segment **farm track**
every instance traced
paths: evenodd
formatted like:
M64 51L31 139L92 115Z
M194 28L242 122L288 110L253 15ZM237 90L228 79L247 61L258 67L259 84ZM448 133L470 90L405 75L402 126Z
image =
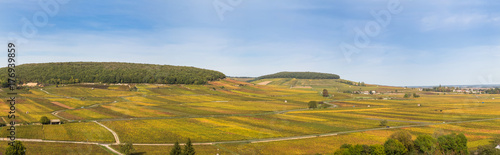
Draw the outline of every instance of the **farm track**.
M115 144L120 144L120 141L118 136L116 132L115 132L111 129L104 125L96 121L92 121L99 125L103 127L109 131L111 132L115 139Z

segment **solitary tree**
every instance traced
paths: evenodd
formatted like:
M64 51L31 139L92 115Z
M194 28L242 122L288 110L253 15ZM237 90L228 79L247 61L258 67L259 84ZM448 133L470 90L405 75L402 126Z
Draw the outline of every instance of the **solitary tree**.
M387 120L384 120L380 121L380 126L387 126L388 121Z
M12 145L9 145L9 146L6 150L5 154L8 155L25 155L26 153L26 149L22 143L21 141L14 141Z
M132 143L123 143L125 144L121 144L120 147L120 152L124 153L126 155L131 155L134 150L133 145Z
M40 123L45 124L49 124L50 122L51 121L47 118L49 117L43 116L42 116L40 120Z
M406 95L405 93L404 98L408 98L412 95L407 94Z
M308 104L309 108L312 109L317 108L317 102L315 101L310 101Z
M172 149L170 153L170 155L182 155L182 150L177 140L176 143L175 143L173 148Z
M417 98L421 96L415 93L413 93L413 97L416 98Z
M325 89L323 91L323 97L329 97L328 91L329 90Z
M188 141L185 146L184 149L183 155L194 155L195 153L195 149L194 149L192 144L190 138L188 138Z

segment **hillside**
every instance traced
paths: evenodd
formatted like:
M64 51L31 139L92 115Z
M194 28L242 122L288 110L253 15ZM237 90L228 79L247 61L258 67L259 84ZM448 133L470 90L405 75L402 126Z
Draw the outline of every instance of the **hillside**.
M268 75L261 76L255 79L257 80L261 79L278 78L287 78L306 79L339 79L340 77L339 75L326 73L310 72L281 72L277 73Z
M53 84L62 83L96 83L100 82L105 83L149 83L172 84L205 84L206 82L225 78L224 74L220 72L192 67L161 65L112 62L66 62L62 63L53 63L25 64L16 66L16 72L18 81L25 83L26 82L36 82ZM7 73L6 68L1 68L0 72ZM8 78L2 78L3 80Z

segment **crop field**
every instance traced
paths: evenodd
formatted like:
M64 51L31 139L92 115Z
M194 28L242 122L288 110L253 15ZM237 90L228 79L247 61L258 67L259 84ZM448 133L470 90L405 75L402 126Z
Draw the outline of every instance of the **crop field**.
M114 140L112 135L107 130L92 122L86 123L73 123L58 125L46 125L20 126L16 128L16 136L20 138L42 139L49 140L77 141L105 142L113 142ZM3 137L7 137L7 127L3 127L0 133Z
M168 154L173 147L174 146L148 146L140 145L137 145L133 146L135 150L134 153L141 154L141 153L148 154ZM198 146L194 146L194 148L196 152L196 154L214 154L212 155L218 154L222 155L231 154L231 153L222 149L220 149L216 146L212 145L196 145ZM120 147L117 145L112 145L112 147L116 149L114 150L119 150ZM182 149L185 146L181 146Z
M339 114L315 114L284 114L257 116L235 116L216 118L192 118L176 119L154 120L111 121L102 123L119 133L125 141L133 141L139 143L158 143L175 142L176 140L189 137L195 142L228 141L284 137L326 133L374 128L379 127L379 121L353 117L349 117L349 115ZM392 125L407 125L410 123L391 122ZM152 137L150 138L142 138L144 137Z
M413 127L398 129L379 130L345 134L341 134L336 136L312 138L296 140L292 140L260 143L249 143L220 144L220 146L235 153L242 154L251 154L255 153L268 154L314 154L318 153L327 154L332 154L343 144L354 144L369 145L378 144L382 145L391 134L397 131L404 130L410 131L414 140L418 134L427 134L432 135L435 133L443 134L456 133L464 133L468 140L468 146L470 149L474 149L478 146L488 144L492 137L499 136L500 119L495 121L491 121L464 123L459 125L453 124L433 125L425 127ZM487 128L481 129L477 127L472 127L476 125ZM286 149L286 153L282 151Z
M30 154L43 155L47 154L56 155L80 154L110 154L110 153L101 147L97 145L81 144L57 143L50 143L50 144L38 142L23 142L23 144L26 148L26 154ZM0 145L0 150L4 150L6 149L8 145Z
M86 87L72 86L62 86L60 87L54 87L43 89L46 91L50 93L50 94L54 94L62 96L71 97L77 97L75 98L82 97L113 97L128 96L132 96L140 94L138 92L126 91L111 90L107 89L93 88Z
M16 127L16 134L18 138L87 142L114 143L115 139L109 130L91 121L98 121L116 133L122 142L130 142L138 144L155 144L183 142L189 137L194 143L207 142L230 142L222 144L195 146L199 154L252 154L256 153L273 154L280 152L287 154L299 154L332 153L344 143L363 144L382 144L392 132L406 129L415 137L420 134L464 133L469 140L468 147L474 149L481 145L487 144L492 137L500 136L500 105L500 95L424 92L413 89L373 85L359 86L342 83L336 79L315 80L297 79L263 79L249 83L228 79L210 82L206 85L162 85L142 84L99 86L101 85L71 85L49 86L27 90L20 90L16 105L17 114L16 121L22 125ZM53 151L66 152L80 150L84 153L109 153L102 147L95 145L26 142L26 146L34 147L68 145L67 149L51 149L29 150L35 153ZM172 146L135 145L136 153L161 154L170 150ZM60 119L65 123L61 125L37 125L43 115L51 119ZM9 107L5 93L6 89L0 92L0 111L8 113ZM330 108L308 109L308 101L326 102ZM378 94L353 94L344 91L367 91L374 90ZM422 97L403 98L404 93L416 93ZM1 127L0 135L7 137L6 127ZM388 129L379 125L381 120L387 120ZM324 98L322 94L323 89L328 89L330 96ZM266 85L254 85L264 81L272 81ZM315 137L321 135L330 135L338 132L337 136ZM267 141L256 143L249 142L263 139ZM7 116L2 116L1 122L8 120ZM272 141L284 138L288 140ZM293 86L310 86L303 88ZM119 146L113 145L115 149Z

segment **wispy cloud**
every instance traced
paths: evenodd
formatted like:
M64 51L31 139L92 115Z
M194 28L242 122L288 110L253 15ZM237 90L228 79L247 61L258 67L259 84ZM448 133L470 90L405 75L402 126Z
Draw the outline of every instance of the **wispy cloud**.
M342 41L352 41L357 35L353 28L364 29L367 22L375 20L370 12L387 8L387 0L336 1L318 0L319 1L285 0L270 1L258 0L245 1L227 13L225 20L220 21L211 1L188 0L184 1L122 1L72 0L61 8L59 14L51 18L48 25L39 29L38 35L21 47L18 58L21 63L32 63L70 61L106 61L129 62L192 66L217 70L233 76L257 76L282 71L314 71L336 73L347 79L372 83L393 85L476 84L478 75L490 75L500 77L494 70L498 68L500 32L498 28L500 24L500 2L480 0L476 1L455 1L451 0L435 1L401 1L405 11L391 17L391 24L376 37L371 38L371 44L360 53L353 56L351 63L347 63L342 52L338 50L338 44ZM21 17L30 17L41 9L35 0L27 2L23 1L5 0L0 2L0 19L7 22L0 23L0 34L6 34L10 32L20 33L22 26ZM6 41L8 36L0 35L0 40Z

